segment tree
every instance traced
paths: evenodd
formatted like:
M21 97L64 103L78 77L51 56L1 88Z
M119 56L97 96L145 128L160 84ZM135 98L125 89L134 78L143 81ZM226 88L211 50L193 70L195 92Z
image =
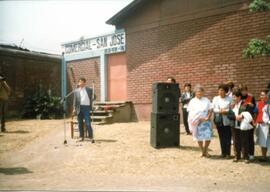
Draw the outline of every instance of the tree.
M265 56L270 55L270 35L269 35L264 39L266 40L255 39L251 39L249 43L248 44L247 48L244 49L243 52L244 57L249 58L254 58L258 56ZM269 11L270 9L270 4L263 0L254 0L249 6L249 11L252 12L262 12Z

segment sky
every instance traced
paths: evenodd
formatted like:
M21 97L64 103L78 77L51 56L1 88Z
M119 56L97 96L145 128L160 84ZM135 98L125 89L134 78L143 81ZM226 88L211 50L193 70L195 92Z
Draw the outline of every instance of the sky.
M59 54L62 52L61 44L66 42L78 40L82 37L94 37L115 31L114 26L104 23L133 0L42 0L12 1L0 1L0 43L15 45L35 51Z

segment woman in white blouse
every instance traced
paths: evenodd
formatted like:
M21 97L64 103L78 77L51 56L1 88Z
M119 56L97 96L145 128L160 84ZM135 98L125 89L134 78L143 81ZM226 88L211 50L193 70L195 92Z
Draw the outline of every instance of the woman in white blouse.
M212 130L210 118L211 118L212 110L212 106L210 100L203 96L204 94L204 90L202 86L198 85L194 87L195 96L190 102L188 106L188 110L189 114L188 119L190 131L192 132L193 138L193 139L197 141L202 153L200 157L209 157L208 151L208 147L210 143L212 136Z
M220 84L218 88L218 96L215 96L213 100L213 106L214 116L220 121L216 122L214 117L214 122L218 131L219 139L220 139L221 155L222 158L230 158L231 152L231 128L232 122L227 116L231 105L233 100L232 101L232 97L225 95L228 90L228 86L224 84Z

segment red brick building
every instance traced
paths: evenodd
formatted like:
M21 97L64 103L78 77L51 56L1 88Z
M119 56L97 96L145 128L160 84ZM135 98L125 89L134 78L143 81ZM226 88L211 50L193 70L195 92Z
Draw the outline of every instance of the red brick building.
M139 120L149 120L151 109L151 87L153 82L163 81L169 76L175 77L182 87L185 82L190 82L193 86L198 83L202 84L205 88L207 97L212 98L217 92L217 85L228 80L232 80L236 83L246 83L251 93L256 96L258 95L260 90L265 88L269 79L270 67L270 57L263 57L252 60L244 58L242 52L251 38L264 38L270 34L270 13L249 13L248 6L251 1L242 0L135 0L107 21L107 24L115 25L117 29L124 29L126 33L127 87L127 99L132 101L135 106L137 116Z

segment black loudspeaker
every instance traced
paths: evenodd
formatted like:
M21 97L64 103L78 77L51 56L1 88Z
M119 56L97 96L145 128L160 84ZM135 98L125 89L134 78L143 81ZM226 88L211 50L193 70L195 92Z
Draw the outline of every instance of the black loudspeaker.
M152 112L155 113L178 113L179 111L179 99L180 93L179 84L165 83L154 83L152 87Z
M155 148L170 147L175 147L179 146L179 140L180 128L179 130L180 122L180 115L178 114L158 113L151 113L151 126L150 141L151 145Z

